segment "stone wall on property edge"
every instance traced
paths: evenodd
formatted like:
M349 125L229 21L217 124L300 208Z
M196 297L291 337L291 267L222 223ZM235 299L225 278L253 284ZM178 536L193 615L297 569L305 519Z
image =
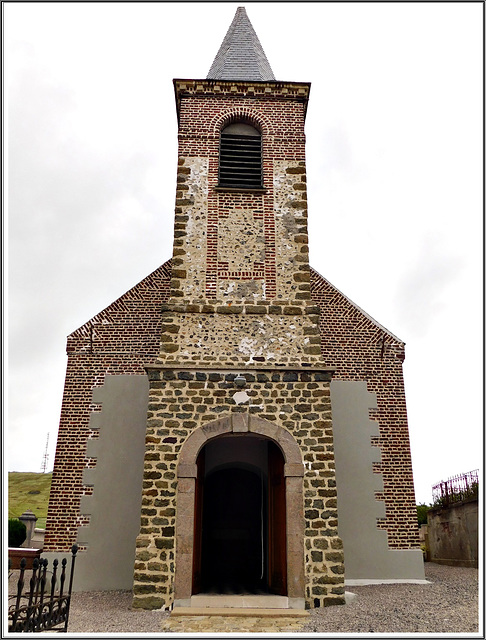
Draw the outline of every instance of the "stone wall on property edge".
M478 567L478 498L472 500L453 503L446 507L432 507L427 513L430 561L441 564L455 566Z

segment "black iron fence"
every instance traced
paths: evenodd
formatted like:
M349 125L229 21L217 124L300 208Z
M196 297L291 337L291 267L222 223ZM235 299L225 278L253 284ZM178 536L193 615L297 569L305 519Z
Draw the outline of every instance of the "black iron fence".
M20 573L17 585L17 593L8 597L13 601L9 606L8 616L9 624L8 628L9 632L39 632L51 630L62 632L67 632L75 562L78 546L74 544L71 550L72 556L68 584L66 585L67 574L66 576L67 558L62 558L60 576L58 572L59 564L57 559L53 560L52 571L48 571L48 560L34 558L28 591L24 591L26 564L26 559L22 558L20 565Z
M478 496L478 469L470 472L455 476L450 478L446 481L442 481L433 486L432 490L433 496L433 506L448 506L451 504L474 498Z

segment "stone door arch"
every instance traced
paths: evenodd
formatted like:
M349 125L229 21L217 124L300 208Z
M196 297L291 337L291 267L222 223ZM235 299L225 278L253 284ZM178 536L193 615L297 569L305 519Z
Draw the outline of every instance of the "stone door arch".
M197 472L196 460L200 450L209 440L224 434L248 432L266 437L275 442L282 452L285 462L284 466L286 505L287 561L287 583L289 606L293 608L305 608L304 551L303 481L304 469L300 448L291 434L286 430L272 422L243 413L234 413L228 416L209 423L195 430L187 439L181 449L177 471L178 481L177 498L174 606L190 606L192 586L195 506L195 491Z

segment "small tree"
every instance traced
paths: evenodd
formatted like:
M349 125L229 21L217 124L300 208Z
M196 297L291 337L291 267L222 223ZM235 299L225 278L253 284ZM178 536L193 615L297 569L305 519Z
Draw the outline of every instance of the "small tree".
M24 523L17 519L8 519L8 543L9 547L20 547L26 538L26 527Z
M418 526L420 526L423 524L427 524L427 516L430 506L427 505L423 503L422 504L416 505L417 512Z

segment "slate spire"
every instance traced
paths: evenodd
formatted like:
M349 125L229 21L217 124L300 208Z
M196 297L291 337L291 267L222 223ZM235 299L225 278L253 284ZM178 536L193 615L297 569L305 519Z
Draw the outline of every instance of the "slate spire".
M207 79L234 80L275 81L274 75L258 38L247 15L244 7L238 7L234 18L209 71Z

